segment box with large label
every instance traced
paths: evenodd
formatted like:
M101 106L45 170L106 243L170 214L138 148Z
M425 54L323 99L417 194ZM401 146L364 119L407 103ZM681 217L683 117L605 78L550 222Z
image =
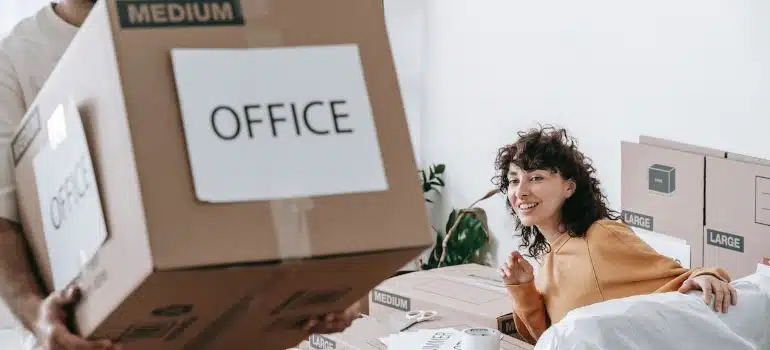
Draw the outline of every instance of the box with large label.
M709 159L706 165L707 174L706 189L706 226L703 234L705 243L704 256L705 264L709 266L718 266L726 269L733 279L741 278L753 273L758 264L763 264L770 256L770 161L728 153L727 159Z
M259 298L264 313L281 322L250 330L254 333L287 331L286 336L302 338L296 331L304 319L350 305L433 243L419 183L380 0L333 0L316 3L298 0L211 0L189 1L98 1L35 100L14 137L12 146L21 221L48 290L61 289L75 282L84 288L84 298L74 311L76 332L92 338L110 338L124 344L126 349L180 349L221 319L242 299ZM325 281L308 284L295 282L311 279L321 260L338 267L325 271ZM370 268L353 270L338 266L353 263Z
M382 340L399 333L399 329L381 322L369 315L356 320L349 328L340 333L321 335L314 334L296 347L302 350L323 350L327 349L348 350L389 350L388 345ZM477 327L462 319L443 317L439 315L436 319L416 324L405 332L411 332L422 330L431 330L452 329L458 332L470 328ZM532 350L535 346L506 335L502 335L500 347L503 350ZM461 345L447 342L457 338L449 337L438 333L434 340L430 340L422 349L456 349L455 345ZM416 349L421 344L415 344Z
M621 194L622 220L637 232L668 235L685 240L690 250L690 259L679 259L685 267L703 266L703 237L704 213L706 202L704 197L705 185L705 158L725 158L725 152L648 136L639 136L639 143L622 141L621 146Z
M491 267L475 264L465 264L415 272L391 278L383 282L370 292L369 314L384 323L400 323L407 312L414 310L434 310L449 318L460 319L479 327L497 328L502 334L516 335L512 314L512 302L498 271Z

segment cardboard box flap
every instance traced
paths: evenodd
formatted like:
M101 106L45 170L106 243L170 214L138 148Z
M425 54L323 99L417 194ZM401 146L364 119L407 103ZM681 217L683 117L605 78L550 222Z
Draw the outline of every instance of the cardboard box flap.
M639 143L657 147L664 148L711 157L724 158L726 157L726 152L720 150L699 146L689 144L651 136L639 135Z
M382 305L387 303L390 308L415 309L410 305L412 300L417 299L440 305L444 308L451 309L453 313L463 313L476 315L481 317L495 319L511 314L511 304L503 282L493 269L482 265L469 264L416 272L389 279L373 290L371 302Z

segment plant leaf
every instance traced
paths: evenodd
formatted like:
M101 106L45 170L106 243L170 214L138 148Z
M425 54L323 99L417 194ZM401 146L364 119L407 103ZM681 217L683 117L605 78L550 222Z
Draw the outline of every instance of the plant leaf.
M445 165L443 164L439 164L435 166L435 172L438 174L443 174L445 170Z

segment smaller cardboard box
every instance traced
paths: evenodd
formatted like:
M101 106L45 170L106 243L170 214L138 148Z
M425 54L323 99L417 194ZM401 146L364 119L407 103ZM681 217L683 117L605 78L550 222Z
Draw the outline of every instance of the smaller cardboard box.
M621 196L622 220L637 232L652 232L684 239L690 250L690 258L680 259L683 266L689 267L701 266L703 262L703 235L705 201L704 197L705 183L705 158L725 158L726 152L648 136L639 136L639 143L621 142Z
M347 329L340 333L325 335L312 335L296 347L302 350L323 350L327 349L362 350L385 350L389 348L380 340L390 335L398 333L398 329L383 323L371 316L367 316L358 319ZM467 322L456 318L445 318L438 317L437 319L416 324L405 332L416 331L422 329L433 329L452 328L459 331L475 327ZM501 350L532 350L535 346L503 334L501 341Z
M384 323L402 323L405 313L412 310L433 310L451 319L460 319L479 327L494 328L507 335L516 335L512 314L512 304L508 293L496 269L478 264L466 264L410 273L389 279L380 284L370 292L369 314Z
M708 159L706 166L707 173L706 190L706 225L704 231L704 263L708 266L717 266L725 268L734 280L753 273L757 264L765 263L770 256L770 161L729 153L726 159Z

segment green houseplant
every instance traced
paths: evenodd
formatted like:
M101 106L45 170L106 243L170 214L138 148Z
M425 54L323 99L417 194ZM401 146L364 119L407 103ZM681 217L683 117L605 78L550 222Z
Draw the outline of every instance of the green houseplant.
M483 197L476 201L467 208L459 209L453 209L448 218L443 231L432 227L436 235L436 242L426 261L421 261L420 268L426 270L440 267L472 263L487 264L483 255L484 249L490 241L491 236L488 225L486 212L481 208L475 207L478 203L495 195L500 191L496 189L486 193ZM444 187L443 175L445 170L445 164L431 165L427 171L423 169L419 171L426 202L432 203L431 199L426 197L432 192L440 192L440 188Z

